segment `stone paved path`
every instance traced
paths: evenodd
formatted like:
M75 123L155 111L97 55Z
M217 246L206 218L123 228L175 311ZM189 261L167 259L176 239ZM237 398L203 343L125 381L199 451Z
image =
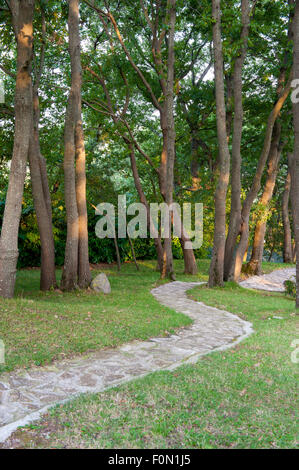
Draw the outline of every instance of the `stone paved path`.
M199 357L213 351L227 348L233 346L246 337L252 332L251 324L230 313L207 306L205 304L188 299L186 291L202 283L193 283L173 282L154 289L152 293L160 303L177 311L187 315L193 319L193 324L189 327L180 329L177 334L162 338L153 338L147 341L135 341L118 348L101 351L77 358L58 362L50 366L35 368L25 371L18 371L0 375L0 442L4 441L17 428L35 420L51 406L57 403L61 403L81 393L93 392L99 392L111 387L158 370L171 370L185 363L196 362Z
M285 290L283 283L287 280L291 278L296 276L296 268L288 268L286 269L280 269L272 272L272 273L260 276L253 276L244 281L240 282L240 285L247 288L263 290L269 291L284 292Z

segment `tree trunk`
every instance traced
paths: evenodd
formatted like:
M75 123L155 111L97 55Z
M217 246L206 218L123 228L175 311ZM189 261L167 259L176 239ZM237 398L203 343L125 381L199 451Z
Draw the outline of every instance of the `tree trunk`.
M150 212L150 207L147 200L142 188L138 171L133 144L129 143L128 144L130 151L130 159L132 171L134 182L140 201L146 208L147 212L147 216L148 230L150 231L153 223ZM154 242L157 254L157 262L160 271L163 265L163 247L158 232L156 237L154 237Z
M284 231L283 259L285 263L292 263L293 261L292 237L290 222L289 213L290 185L291 187L291 175L290 164L288 167L288 173L286 178L285 187L282 199L282 215Z
M121 260L119 250L117 239L116 233L113 240L114 240L114 243L116 252L117 264L117 269L119 273L121 270Z
M42 19L42 34L39 67L35 66L34 74L33 97L33 128L29 145L29 162L31 177L32 191L35 209L39 229L41 248L41 265L40 286L41 290L49 290L56 287L55 258L55 250L53 233L52 228L52 207L46 166L46 162L41 153L40 146L39 126L40 118L40 112L39 91L40 81L42 76L45 57L46 41L46 23L44 10L41 7Z
M75 140L76 146L76 194L79 222L78 269L78 284L81 289L87 288L91 282L91 275L89 261L88 229L88 222L86 198L86 159L83 127L81 115L81 90L80 93L79 118L76 127L76 136Z
M127 234L130 246L131 252L133 259L135 265L138 272L140 270L139 265L138 265L136 257L133 243L128 233Z
M296 311L299 315L299 103L294 102L293 105L294 127L295 136L294 151L294 159L292 171L292 200L294 219L294 228L296 244ZM299 1L297 0L295 8L294 31L294 76L297 80L299 77Z
M231 274L232 259L234 258L235 244L240 231L241 217L241 144L243 125L243 115L242 92L243 88L242 77L242 71L247 52L248 41L250 22L250 8L248 0L242 0L242 30L241 34L242 48L239 55L235 61L233 78L234 108L234 123L232 147L231 185L231 208L229 225L225 248L224 277L226 281L231 278Z
M79 0L69 0L69 15L68 19L69 39L69 50L71 61L71 88L66 113L64 143L65 147L64 164L65 186L65 199L67 218L67 236L64 265L61 283L61 288L65 290L71 290L80 287L86 288L89 284L91 279L88 257L88 242L86 196L85 155L84 141L81 112L81 84L82 80L81 73L80 43L79 22Z
M190 240L187 234L184 229L183 220L181 220L181 234L180 243L182 248L184 259L184 273L186 274L197 275L198 271L196 260L193 249L186 249L186 245ZM192 129L191 134L191 164L192 190L196 192L199 188L200 183L199 172L199 152L200 142L196 135L196 131Z
M288 163L291 176L290 194L291 210L292 217L293 221L294 233L295 231L295 220L296 216L295 207L295 185L292 183L294 174L295 167L294 166L295 159L294 158L294 154L290 153L288 155ZM296 253L297 246L295 232L294 234L294 238L292 242L292 262L295 263L297 258Z
M184 230L183 221L181 221L181 234L180 243L182 248L184 260L184 273L186 274L195 275L199 272L198 271L196 260L193 249L188 249L184 246L190 242L190 239Z
M290 92L292 79L290 75L289 80L270 114L268 119L266 132L263 149L259 161L252 185L247 195L242 208L241 216L240 241L237 248L235 260L235 265L231 267L234 268L234 274L233 279L237 282L240 277L244 255L248 243L249 235L249 219L253 203L257 196L261 186L261 182L265 166L269 155L271 144L274 125L279 114Z
M41 248L41 269L40 286L41 290L49 290L56 286L55 261L55 255L54 240L52 228L52 216L51 205L49 206L49 202L50 196L46 171L40 167L44 165L40 151L39 136L39 100L37 88L34 86L33 101L33 120L32 129L29 146L29 161L31 177L32 189L34 204L40 236Z
M292 242L292 263L296 263L296 243L294 239Z
M175 59L174 42L176 15L176 0L169 0L168 5L169 26L168 49L167 77L165 103L164 112L165 112L166 134L166 170L163 175L166 177L165 185L163 189L165 189L165 202L170 206L173 202L174 172L175 150L175 133L174 110L174 73ZM174 279L173 257L172 250L171 223L171 217L169 217L169 237L164 238L163 253L163 264L161 272L161 278L164 279L167 277Z
M12 18L17 41L17 72L15 96L15 126L14 143L6 202L1 233L0 246L0 296L9 298L13 297L16 277L16 269L18 257L18 241L19 225L22 207L22 202L30 136L32 128L32 87L31 72L32 56L33 34L33 17L35 4L34 0L23 0L21 8L18 2L11 0Z
M229 175L230 157L228 145L226 123L225 95L224 88L223 56L221 34L221 19L220 0L212 0L213 18L213 32L214 54L215 85L216 89L216 106L217 128L219 151L219 177L215 195L215 220L214 237L212 258L210 266L209 279L209 286L223 286L224 268L225 240L226 216L226 198L229 179Z
M277 118L290 92L292 77L292 71L287 83L285 84L286 75L289 59L289 48L285 53L278 80L277 92L278 98L269 116L267 124L263 148L259 160L251 188L246 197L241 212L241 221L239 229L230 234L230 245L235 247L239 233L240 235L240 240L236 250L235 256L231 257L228 256L226 260L227 268L228 278L238 281L240 276L244 254L248 244L249 236L249 219L252 205L257 196L261 186L261 181L269 153L272 139L273 128ZM293 17L292 8L290 8L288 36L291 41L293 25ZM294 0L289 0L290 7Z
M260 203L264 211L258 219L256 224L251 258L245 269L247 273L254 275L262 275L262 263L264 247L264 240L266 231L268 210L269 208L269 204L272 198L277 176L279 162L282 149L280 146L281 126L280 124L276 122L274 129L270 152L269 154L268 169L268 173L263 193L260 199Z
M76 196L76 188L75 181L76 177L75 170L75 156L76 152L75 139L76 122L77 116L78 100L80 89L80 71L76 59L76 50L79 46L76 31L78 19L78 0L69 0L69 15L68 19L69 41L69 52L71 59L71 87L67 105L65 122L64 141L64 185L67 225L67 235L65 251L65 256L61 282L61 288L64 290L71 290L77 288L78 259L79 233L78 212Z
M173 180L168 182L167 170L168 172L168 127L167 118L166 99L165 101L164 107L160 117L162 133L163 137L163 146L161 160L161 164L159 170L159 184L160 192L164 200L168 204L172 204L168 202L169 199L167 195L167 182L168 184L168 192L169 190L169 185L173 184ZM167 277L173 277L173 263L172 244L172 240L170 235L170 238L164 239L164 243L162 246L162 253L160 269L161 278L163 279ZM171 233L171 228L169 225L169 231L171 235ZM169 223L171 223L171 213L170 218ZM172 195L170 199L172 202Z
M192 129L191 134L191 163L190 167L192 182L192 190L196 192L199 188L200 183L199 172L199 152L200 142L196 135L197 131Z

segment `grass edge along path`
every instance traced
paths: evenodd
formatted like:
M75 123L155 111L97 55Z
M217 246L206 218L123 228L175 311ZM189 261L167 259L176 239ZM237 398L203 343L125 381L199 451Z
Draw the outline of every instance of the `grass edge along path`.
M291 362L291 344L296 335L297 320L293 314L294 303L283 295L244 290L233 284L229 284L223 289L210 289L203 287L193 289L190 295L200 301L232 312L253 323L256 333L232 350L206 356L193 366L184 366L173 372L160 372L97 395L82 396L64 405L54 408L38 423L15 433L7 445L13 442L14 447L44 447L155 448L227 448L289 448L298 445L295 414L298 407L297 378L297 365Z
M190 325L192 321L184 315L162 306L153 297L149 291L159 283L159 274L154 270L155 262L140 262L140 272L136 272L134 265L130 264L123 266L121 273L117 273L116 268L110 266L100 269L107 274L112 286L112 293L108 295L96 293L90 290L64 293L59 290L44 293L39 291L39 270L26 270L18 272L17 294L14 299L0 299L0 339L5 343L5 365L0 365L0 373L22 368L37 367L50 364L55 361L90 353L98 350L116 347L134 340L144 340L158 336L166 336L173 333L179 328ZM191 278L180 273L178 278L186 280ZM201 278L197 276L196 280L204 280L207 274L203 274ZM182 270L182 264L178 263L178 271ZM204 273L208 270L204 260ZM96 270L92 272L94 276L100 271Z

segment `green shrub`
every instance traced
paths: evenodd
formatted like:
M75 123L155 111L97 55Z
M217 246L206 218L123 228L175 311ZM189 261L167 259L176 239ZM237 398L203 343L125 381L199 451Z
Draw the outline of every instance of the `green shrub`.
M287 280L284 282L285 290L285 294L290 296L294 298L296 298L296 282L291 280Z

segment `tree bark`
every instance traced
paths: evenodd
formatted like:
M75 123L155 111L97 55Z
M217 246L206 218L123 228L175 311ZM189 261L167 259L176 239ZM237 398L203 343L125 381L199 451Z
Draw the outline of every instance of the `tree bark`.
M35 72L33 90L33 113L32 132L30 137L29 150L29 162L31 177L32 191L35 210L39 229L41 248L41 263L40 290L49 290L56 287L55 258L55 250L53 233L52 228L52 207L45 159L43 157L41 153L40 146L39 126L40 116L39 87L44 65L46 42L46 27L45 14L42 8L42 42L39 67L35 67Z
M294 102L293 105L294 127L295 136L294 151L294 161L292 167L292 200L294 219L294 228L296 244L296 311L299 315L299 103ZM297 0L295 7L294 30L294 76L297 80L299 77L299 1Z
M64 184L67 225L67 235L65 251L65 256L61 282L61 288L64 290L72 290L78 288L78 282L77 278L78 268L79 229L78 212L76 196L76 189L75 156L76 152L75 137L77 114L79 93L80 91L80 76L81 72L76 59L76 49L80 48L76 31L78 24L78 0L69 0L69 13L68 20L69 42L69 52L71 60L71 87L67 105L65 122L64 141Z
M184 229L183 221L181 221L181 235L180 242L182 247L184 260L184 272L185 274L196 275L198 272L197 264L193 249L186 249L186 244L187 246L189 242L190 244L190 240Z
M29 163L31 176L32 192L40 237L41 247L41 269L40 286L41 290L49 290L56 286L55 259L55 255L54 240L52 228L52 212L48 202L50 197L47 176L45 169L40 168L45 165L40 152L39 133L39 99L37 89L35 85L33 95L33 119L32 128L29 145Z
M164 144L166 148L166 155L163 156L166 161L162 170L164 181L162 186L162 190L165 195L165 202L170 206L173 202L174 174L175 148L175 139L176 135L175 131L174 112L174 67L175 61L174 40L176 17L176 0L169 0L168 3L169 29L168 46L167 77L164 112L165 124L164 130L166 131L165 135L166 141ZM172 250L171 223L171 216L169 219L169 237L164 238L163 253L163 263L161 271L161 278L164 279L167 277L174 279L173 257Z
M83 127L81 113L81 85L80 88L80 92L79 101L80 99L78 114L79 112L79 119L76 125L76 135L75 139L76 151L76 195L79 221L78 222L79 226L78 265L78 284L81 289L87 288L91 282L91 275L89 261L88 227L88 221L86 197L86 159Z
M16 269L18 257L18 242L19 224L21 215L23 194L30 137L32 126L32 85L31 72L32 56L33 34L33 17L35 4L34 0L23 0L21 5L15 0L10 2L11 6L13 24L17 42L17 72L15 96L15 126L14 143L6 202L0 240L0 296L9 298L13 297L16 277Z
M293 263L292 235L289 214L289 201L290 197L291 177L291 172L290 165L288 165L288 171L285 183L285 187L282 199L282 216L284 231L283 259L285 263Z
M200 142L196 135L197 131L192 129L191 134L191 162L190 167L192 182L192 188L193 192L198 190L200 185L199 170L199 154Z
M236 282L239 280L242 268L242 264L249 237L249 221L252 205L257 196L261 186L261 182L267 160L269 155L271 144L274 125L279 114L291 90L292 73L284 89L281 93L274 107L269 115L262 153L261 153L257 168L252 185L245 199L242 209L241 216L240 239L236 252L236 256L232 268L234 273L233 278Z
M135 265L138 272L140 270L139 265L138 265L136 257L133 243L128 233L127 234L130 246L131 252L133 259Z
M220 0L212 0L213 20L214 65L215 75L216 99L217 134L218 134L219 156L219 175L218 182L215 194L215 220L214 237L212 258L210 266L209 279L209 287L223 286L224 272L225 237L226 219L226 198L229 179L230 155L228 145L226 123L225 95L224 86L223 56L221 34L221 19Z
M272 141L269 156L267 177L263 193L260 199L260 203L262 207L262 212L261 217L257 220L255 229L252 254L251 253L251 258L245 269L247 273L254 275L262 275L262 263L264 247L264 240L266 231L268 210L269 208L269 204L272 198L277 176L280 157L282 150L280 145L281 129L280 123L276 122L274 128Z
M231 265L227 268L228 274L228 278L238 281L241 273L244 254L248 244L249 236L249 221L252 205L257 196L261 186L261 182L265 166L268 158L271 145L273 130L276 120L285 102L289 95L291 89L292 75L292 70L286 84L285 84L289 58L289 53L288 49L285 53L278 80L277 92L278 98L268 118L263 148L259 159L255 175L250 189L244 202L241 212L241 221L238 233L236 231L232 237L231 244L236 244L238 235L240 235L240 240L236 249L236 255L231 258ZM292 5L295 0L289 0L290 8L288 36L291 41L293 27L293 18ZM229 264L229 258L226 263Z
M243 105L242 101L243 95L242 71L247 52L249 31L250 27L250 9L249 0L243 0L241 5L242 11L242 29L241 36L242 46L239 55L235 61L233 79L234 115L234 122L232 148L231 183L231 208L229 225L225 248L224 275L224 280L228 280L231 275L232 260L234 257L235 243L240 230L241 216L241 144L243 125Z
M69 0L69 15L68 19L69 39L69 51L71 62L71 86L66 113L64 143L65 147L64 162L65 188L65 199L67 218L67 235L64 266L62 275L61 288L65 290L72 290L78 287L84 288L88 286L91 280L88 256L88 242L87 219L86 196L85 155L84 138L82 125L81 106L81 85L82 81L81 72L80 42L79 23L79 0Z

